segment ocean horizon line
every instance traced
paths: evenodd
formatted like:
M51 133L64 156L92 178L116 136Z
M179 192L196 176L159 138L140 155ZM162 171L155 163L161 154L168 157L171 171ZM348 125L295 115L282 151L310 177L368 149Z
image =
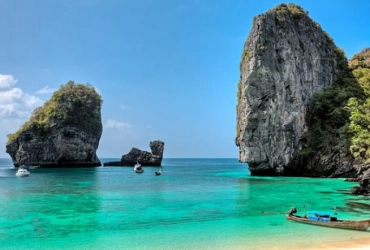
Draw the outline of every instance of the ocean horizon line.
M164 157L163 160L166 159L238 159L238 157ZM119 159L122 157L109 157L105 156L101 157L98 156L99 159ZM0 159L10 159L11 161L11 157L0 157Z

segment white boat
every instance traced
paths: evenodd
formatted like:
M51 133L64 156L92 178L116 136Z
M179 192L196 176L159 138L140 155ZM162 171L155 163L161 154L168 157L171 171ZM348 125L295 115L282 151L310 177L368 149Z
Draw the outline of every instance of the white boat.
M156 174L154 175L158 176L162 174L161 169L160 169L154 173Z
M19 168L16 173L15 175L18 177L26 177L30 175L30 171L29 171L25 168Z
M143 173L144 171L142 168L142 167L140 163L136 163L134 167L134 172L139 173Z

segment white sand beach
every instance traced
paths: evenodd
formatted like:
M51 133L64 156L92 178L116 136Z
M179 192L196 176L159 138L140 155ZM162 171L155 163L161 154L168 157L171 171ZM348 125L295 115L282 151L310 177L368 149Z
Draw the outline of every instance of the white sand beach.
M320 244L312 248L308 248L307 250L315 250L319 249L330 250L369 250L370 248L370 238L362 238L364 239L359 239L349 240L351 241L345 240L346 241L339 240L335 243L331 242L330 243Z

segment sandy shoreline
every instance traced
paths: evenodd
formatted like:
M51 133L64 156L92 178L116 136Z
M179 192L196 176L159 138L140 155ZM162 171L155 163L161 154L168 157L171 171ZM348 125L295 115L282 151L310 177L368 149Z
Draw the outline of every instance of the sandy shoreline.
M225 249L243 250L247 249L252 250L258 250L262 249L267 250L335 250L370 250L370 236L369 232L362 232L365 234L359 235L353 235L352 233L357 231L348 231L349 234L343 233L344 230L340 230L340 233L336 234L332 234L333 238L327 238L327 240L323 239L328 235L321 234L322 238L315 238L308 234L304 234L298 237L295 235L289 235L291 236L290 240L282 241L282 239L274 239L276 243L272 243L270 238L270 243L265 244L252 244L244 242L229 242L229 246L227 243L218 245L216 244L209 245L204 248L198 248L201 249L210 249L227 250Z
M333 243L333 242L328 243L320 244L312 248L308 248L305 250L314 250L318 249L331 250L369 250L370 248L370 238L362 238L364 239L360 239L346 240L345 241L339 240L338 241Z

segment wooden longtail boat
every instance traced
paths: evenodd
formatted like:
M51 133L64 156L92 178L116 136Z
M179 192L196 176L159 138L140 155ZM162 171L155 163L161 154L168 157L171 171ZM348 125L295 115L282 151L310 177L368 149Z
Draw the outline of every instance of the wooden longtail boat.
M337 217L332 215L331 213L315 211L309 211L306 216L301 216L293 215L298 211L294 208L292 208L287 215L287 219L298 222L303 223L314 225L329 227L341 229L348 229L353 230L366 231L370 226L370 220L338 220Z

